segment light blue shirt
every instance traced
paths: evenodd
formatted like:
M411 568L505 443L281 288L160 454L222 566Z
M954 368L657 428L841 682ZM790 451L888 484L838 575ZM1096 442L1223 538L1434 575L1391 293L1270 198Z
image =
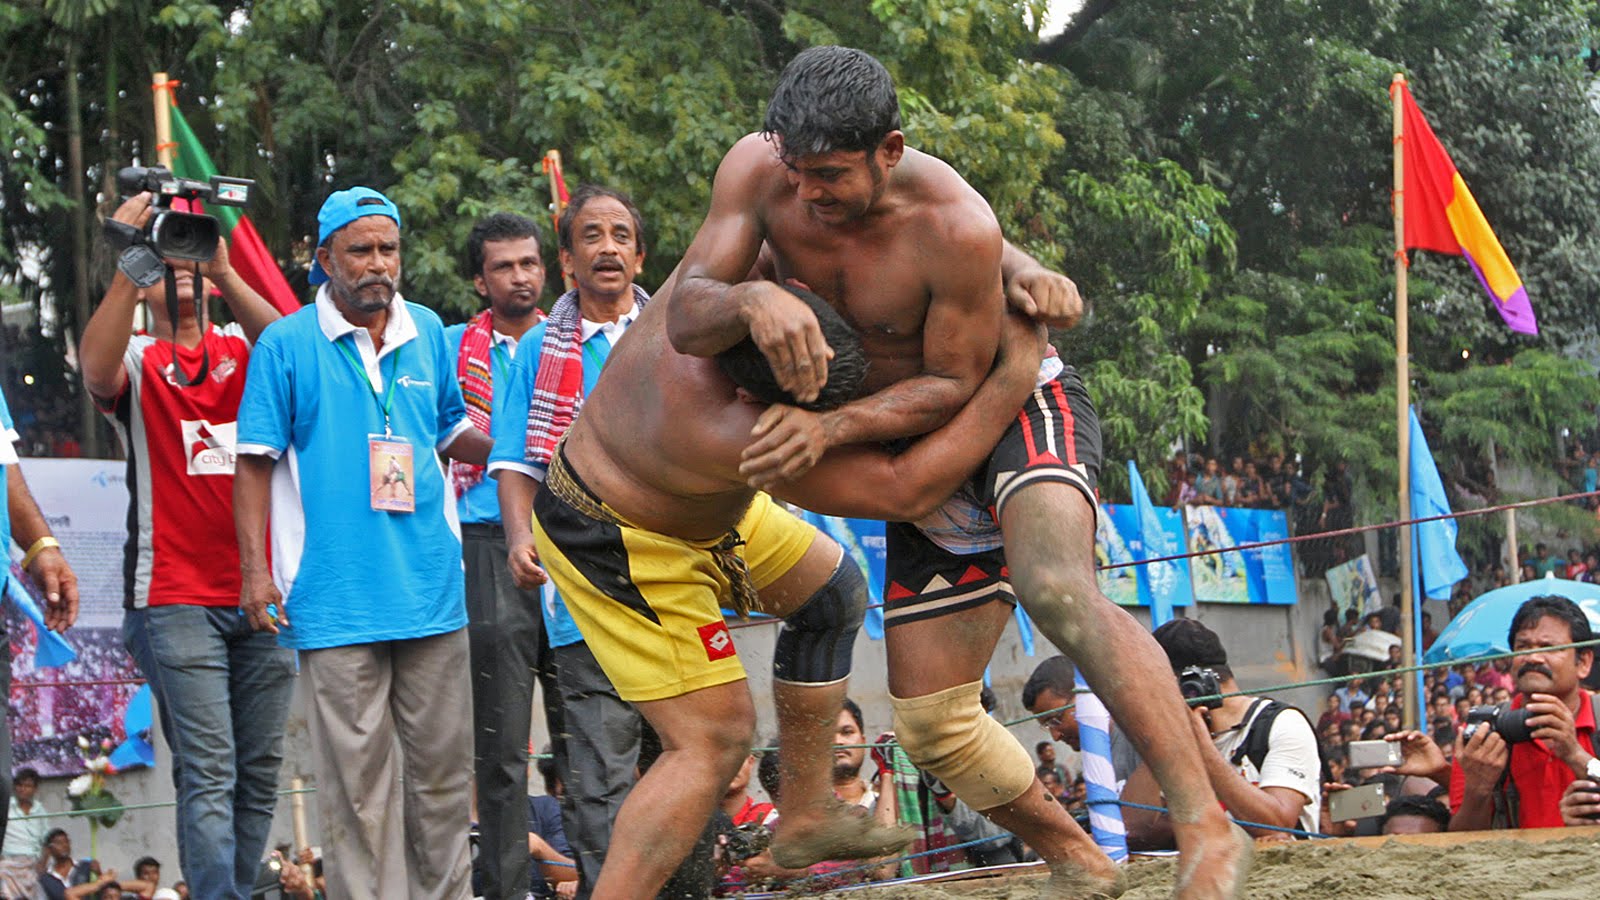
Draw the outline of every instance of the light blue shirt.
M525 334L520 345L523 351L517 354L504 390L497 385L495 392L497 410L492 419L494 446L487 465L490 475L505 470L521 472L542 482L545 476L545 466L526 460L527 415L537 377L542 344L548 323L541 322ZM616 322L602 324L583 320L581 325L583 388L585 396L592 393L613 344L640 313L636 306ZM583 642L582 635L556 591L547 583L542 606L546 630L552 648ZM502 395L509 409L522 411L520 415L498 415L498 405Z
M394 297L379 353L368 332L342 318L324 285L315 303L268 326L253 349L238 421L238 452L276 458L272 480L271 533L274 579L283 594L291 626L279 634L283 645L303 650L424 637L453 631L466 625L463 566L455 503L437 455L469 427L441 321L431 310ZM415 513L372 510L368 439L385 433L382 398L391 395L391 433L412 445Z
M492 430L501 419L509 407L504 386L509 380L511 367L518 344L517 339L495 331L491 348L491 382L493 389L490 424ZM463 524L501 524L501 517L496 483L489 477L469 489L457 499L459 521ZM445 327L445 334L454 362L459 360L461 342L467 327L466 323ZM521 411L525 417L526 409L525 405Z
M18 439L4 394L0 392L0 588L3 588L5 579L4 574L10 563L9 549L11 540L9 511L7 466L17 464L15 444Z

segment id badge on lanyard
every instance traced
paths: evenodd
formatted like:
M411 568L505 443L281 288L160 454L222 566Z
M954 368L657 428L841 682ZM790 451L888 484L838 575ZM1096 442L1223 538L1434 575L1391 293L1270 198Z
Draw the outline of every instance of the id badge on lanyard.
M394 385L398 377L400 347L392 354L394 361L385 395L380 398L364 368L342 343L335 342L362 382L370 390L382 416L385 430L382 434L367 434L369 503L372 510L394 513L415 513L415 484L414 447L408 439L393 434L390 427Z

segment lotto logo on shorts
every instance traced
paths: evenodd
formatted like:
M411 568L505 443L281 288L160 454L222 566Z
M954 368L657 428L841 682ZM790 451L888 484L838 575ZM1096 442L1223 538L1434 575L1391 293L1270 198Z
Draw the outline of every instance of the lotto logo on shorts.
M718 621L699 627L698 633L707 653L708 661L716 661L735 656L737 651L732 637L724 622Z

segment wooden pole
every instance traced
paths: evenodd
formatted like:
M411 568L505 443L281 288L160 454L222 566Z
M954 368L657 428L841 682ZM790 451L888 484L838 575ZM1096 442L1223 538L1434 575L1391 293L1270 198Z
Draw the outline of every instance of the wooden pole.
M294 855L298 857L300 850L310 846L309 833L306 817L306 810L303 777L296 776L291 779L291 806L294 837ZM313 869L310 863L300 865L308 884L313 884ZM293 864L294 860L285 860L285 864Z
M1408 302L1404 216L1404 140L1402 89L1406 83L1404 74L1396 73L1391 84L1394 170L1393 193L1396 286L1395 298L1396 369L1399 520L1404 521L1411 519L1410 484L1410 459ZM1402 658L1409 664L1419 664L1414 616L1412 540L1412 525L1401 526L1398 543L1400 570ZM1421 722L1417 678L1403 678L1403 727L1416 730Z
M172 140L170 111L173 100L172 87L174 83L169 80L167 72L156 72L153 77L152 87L155 124L157 160L159 165L170 170L173 166L175 145Z

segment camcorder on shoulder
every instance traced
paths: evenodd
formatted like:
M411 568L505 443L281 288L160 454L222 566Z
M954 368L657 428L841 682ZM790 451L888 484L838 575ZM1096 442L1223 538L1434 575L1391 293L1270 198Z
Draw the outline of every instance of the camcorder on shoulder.
M252 180L219 175L212 176L208 183L177 177L163 167L126 167L117 172L118 189L126 196L148 191L153 195L150 218L142 229L113 220L106 221L107 238L120 247L147 247L158 257L204 262L213 258L221 227L214 217L200 213L178 211L172 208L173 201L180 199L241 208L249 206L254 185Z
M1509 744L1525 742L1532 740L1531 729L1526 722L1533 713L1526 708L1518 709L1502 709L1496 705L1472 707L1468 712L1463 730L1463 740L1470 740L1478 729L1485 726L1497 733Z
M1191 707L1200 706L1209 709L1219 709L1223 704L1219 696L1222 692L1220 683L1221 679L1215 671L1207 667L1191 666L1184 669L1179 675L1179 687L1184 699Z

